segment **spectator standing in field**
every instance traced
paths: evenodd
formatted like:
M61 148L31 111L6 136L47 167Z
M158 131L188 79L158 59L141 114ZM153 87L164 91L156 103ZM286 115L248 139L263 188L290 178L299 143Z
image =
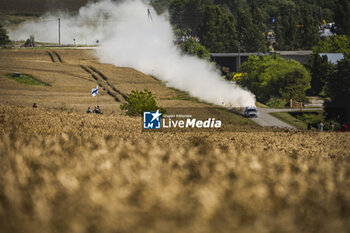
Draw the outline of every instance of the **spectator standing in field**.
M94 110L95 111L93 112L98 114L102 112L100 106L95 107L97 106L95 106Z
M348 125L347 127L346 123L345 123L341 126L342 132L347 132L348 130Z
M334 127L335 127L333 122L332 124L331 122L330 127L330 131L334 131Z
M312 128L311 123L308 123L307 128L307 130L311 130Z
M324 125L321 121L318 125L318 129L319 131L323 131Z
M97 109L98 113L102 113L102 111L99 105L98 104Z

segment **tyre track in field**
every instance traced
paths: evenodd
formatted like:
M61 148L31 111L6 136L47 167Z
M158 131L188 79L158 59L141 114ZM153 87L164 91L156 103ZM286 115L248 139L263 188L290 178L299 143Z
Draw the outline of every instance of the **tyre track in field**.
M59 62L62 63L63 63L63 60L62 60L60 55L55 51L52 52L57 56L55 57L57 57Z
M89 66L90 69L99 75L112 90L117 93L125 100L127 100L128 96L124 93L118 89L109 82L107 77L101 72L94 67L93 66Z
M61 63L63 63L63 61L61 57L58 52L52 50L50 53L50 51L46 51L46 53L50 58L53 63L54 63L56 62L55 57L56 55L57 60Z
M122 101L120 97L118 97L117 92L115 92L108 81L108 78L103 74L99 71L93 67L89 66L88 67L81 65L79 66L86 72L90 74L93 79L97 82L98 86L102 87L103 90L116 101L116 102L121 103ZM101 83L104 82L104 84Z
M54 57L50 52L51 51L46 51L47 54L50 58L53 63L55 62Z
M90 69L97 74L98 74L99 77L102 78L108 87L108 93L114 97L120 100L124 101L128 99L127 95L118 89L109 82L107 77L101 72L94 67L93 66L89 66Z
M95 67L91 66L86 67L86 66L80 64L79 66L86 72L91 75L91 76L97 83L102 89L104 91L110 96L117 102L119 103L124 102L128 98L126 94L119 90L110 83L105 75L97 69ZM50 58L53 63L56 62L55 59L54 54L60 63L64 63L60 55L56 51L52 50L50 53L50 51L46 51Z

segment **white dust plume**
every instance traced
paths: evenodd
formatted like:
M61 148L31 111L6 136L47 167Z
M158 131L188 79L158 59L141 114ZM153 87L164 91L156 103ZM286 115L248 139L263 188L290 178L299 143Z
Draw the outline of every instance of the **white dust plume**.
M166 82L167 86L174 87L187 92L191 95L208 102L220 105L239 107L255 105L255 98L253 94L237 86L222 79L218 71L208 62L189 55L182 55L179 49L173 42L175 38L172 28L166 15L157 15L150 5L141 0L134 0L114 2L110 0L106 0L95 3L91 3L80 9L79 14L72 16L67 14L47 15L41 18L41 22L26 22L16 29L11 31L10 35L12 39L23 39L30 34L34 34L36 41L57 42L57 18L61 17L61 27L62 43L72 44L73 38L79 43L93 43L99 39L100 45L97 50L97 54L101 62L113 64L117 66L130 67L154 76Z

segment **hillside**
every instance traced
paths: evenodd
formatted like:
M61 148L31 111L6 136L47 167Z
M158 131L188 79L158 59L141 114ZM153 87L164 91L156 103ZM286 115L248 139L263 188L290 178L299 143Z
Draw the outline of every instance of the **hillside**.
M94 54L94 50L68 49L60 49L56 50L44 49L19 49L3 50L0 51L0 103L14 105L26 106L29 107L36 103L42 108L55 109L78 112L84 113L89 106L93 107L99 104L105 114L124 114L120 109L120 105L125 102L125 96L133 90L142 90L147 89L152 91L156 97L158 103L170 113L174 112L178 113L189 114L189 112L198 114L198 117L204 117L214 116L219 117L229 125L236 125L239 129L243 123L248 127L257 127L249 120L223 109L217 108L199 101L178 90L168 88L161 82L132 68L118 67L108 64L100 64ZM32 76L36 79L48 84L48 86L41 86L27 85L17 82L13 79L8 77L16 72ZM98 97L91 97L91 91L97 84L101 86Z
M36 101L42 107L72 109L83 112L89 106L97 105L100 102L103 106L105 112L119 111L119 103L107 94L107 84L99 75L91 70L89 66L102 71L110 80L111 85L117 84L121 92L127 93L134 89L140 89L149 88L160 98L164 98L176 95L159 84L156 88L152 88L153 79L148 76L129 68L120 68L104 64L99 64L93 54L93 50L59 50L55 51L36 49L22 49L18 50L1 50L0 66L2 95L1 101L14 104L20 104L29 106ZM50 85L49 87L42 87L23 85L19 84L12 80L4 77L7 74L11 74L15 72L21 72L32 76ZM91 97L91 89L97 85L99 82L106 90L102 89L99 96L95 98ZM85 71L81 66L83 66L93 72L98 81L94 80L91 74ZM59 54L62 61L61 63L55 53ZM118 95L121 102L122 96ZM54 58L52 61L50 55Z

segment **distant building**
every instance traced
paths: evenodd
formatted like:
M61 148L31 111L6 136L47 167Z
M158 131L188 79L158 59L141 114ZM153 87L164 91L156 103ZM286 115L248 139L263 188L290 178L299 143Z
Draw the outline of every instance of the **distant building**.
M219 69L223 73L237 72L239 68L239 67L243 62L247 61L249 56L252 55L270 55L267 53L211 53L210 56L212 61L214 61L217 65Z
M310 50L301 50L299 51L276 51L276 54L279 54L282 58L290 60L294 60L299 62L304 65L308 64L309 62L310 56L312 53L312 51Z

